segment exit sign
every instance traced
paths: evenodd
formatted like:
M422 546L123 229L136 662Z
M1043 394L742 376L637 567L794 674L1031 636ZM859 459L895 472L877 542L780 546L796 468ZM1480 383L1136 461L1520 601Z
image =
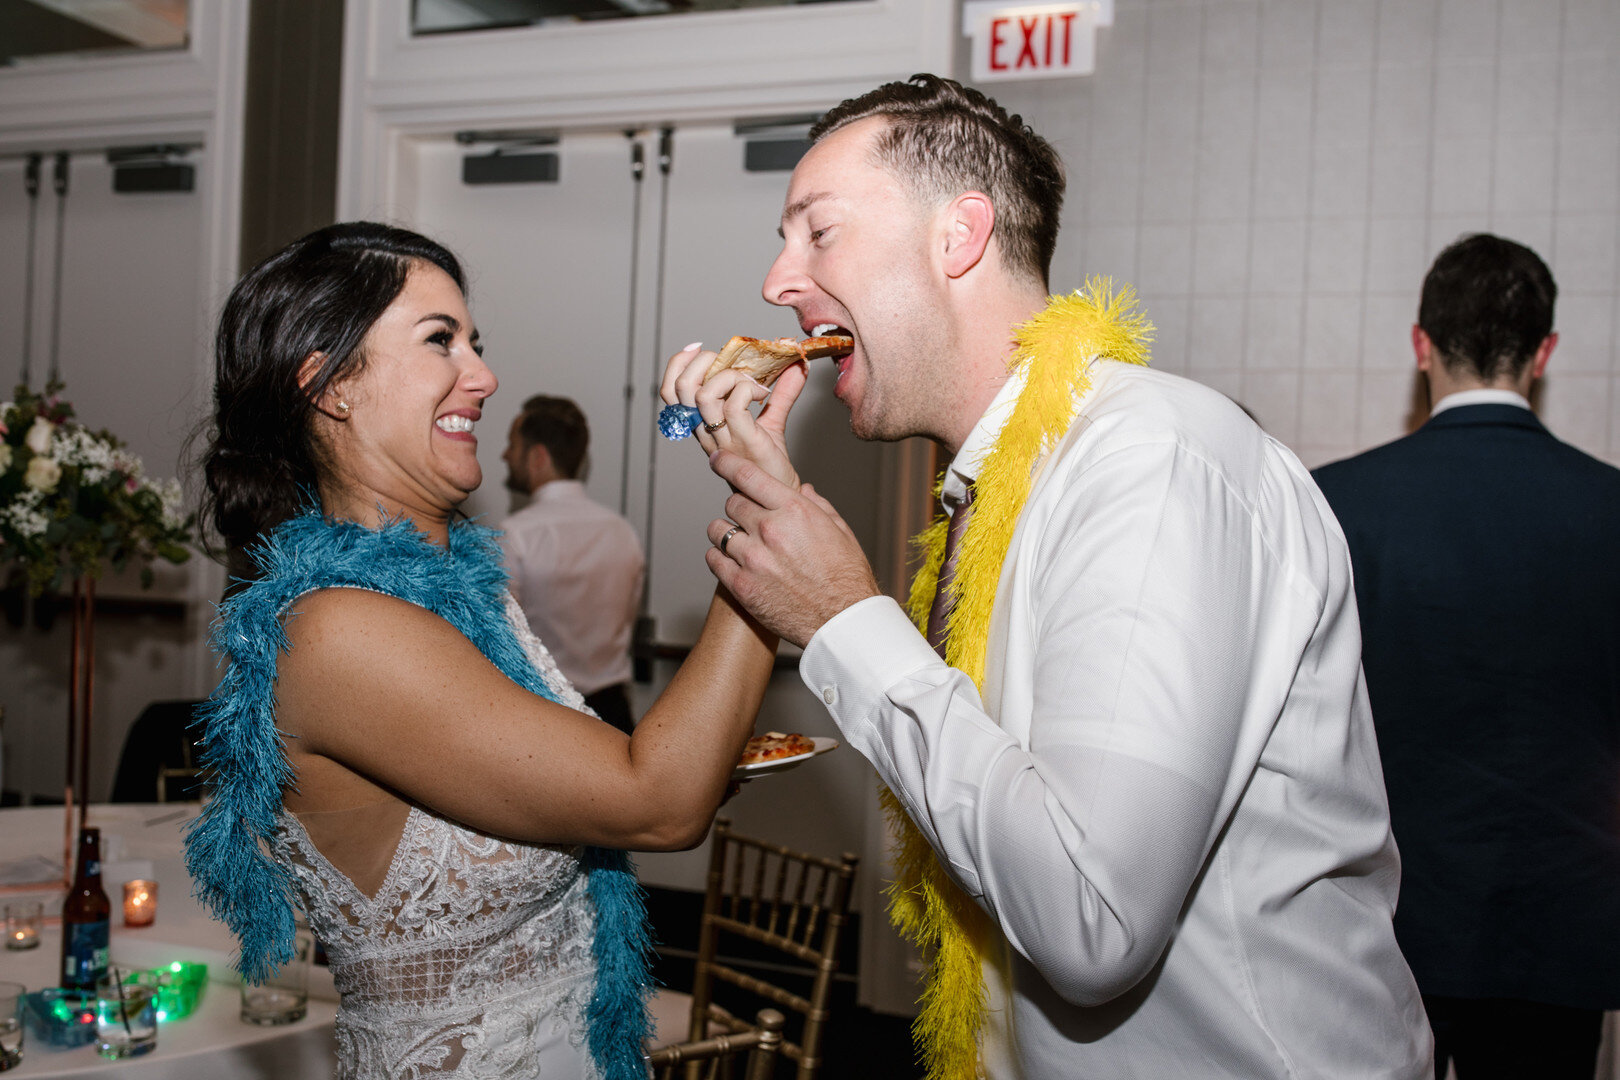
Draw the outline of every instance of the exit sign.
M1074 76L1093 73L1095 64L1095 29L1113 24L1113 0L1075 0L1058 3L1009 3L1004 0L968 0L963 7L963 33L972 39L971 81L977 82Z

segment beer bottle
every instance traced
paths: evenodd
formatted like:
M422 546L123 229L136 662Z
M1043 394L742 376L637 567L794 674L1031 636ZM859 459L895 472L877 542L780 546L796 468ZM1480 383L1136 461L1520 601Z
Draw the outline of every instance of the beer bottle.
M65 988L94 992L97 981L107 973L109 963L110 901L102 885L99 828L88 827L80 830L75 878L62 908L62 944L61 985Z

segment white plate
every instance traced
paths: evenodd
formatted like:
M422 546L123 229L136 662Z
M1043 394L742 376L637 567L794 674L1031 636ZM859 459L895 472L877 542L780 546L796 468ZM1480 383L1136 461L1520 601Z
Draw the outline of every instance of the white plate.
M837 748L841 744L834 738L816 736L811 738L815 748L810 751L799 755L750 764L737 766L732 773L732 780L750 780L765 775L793 768L817 756Z

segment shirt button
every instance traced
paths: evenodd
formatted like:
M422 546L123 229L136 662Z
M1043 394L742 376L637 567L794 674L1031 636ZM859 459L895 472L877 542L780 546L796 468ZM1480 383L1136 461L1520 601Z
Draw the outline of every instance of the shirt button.
M837 692L835 687L831 686L825 686L822 691L822 698L827 705L832 705L836 703L837 697Z

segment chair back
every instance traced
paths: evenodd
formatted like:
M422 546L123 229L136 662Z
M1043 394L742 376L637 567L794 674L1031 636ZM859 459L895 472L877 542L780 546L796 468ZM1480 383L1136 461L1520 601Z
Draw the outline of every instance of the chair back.
M690 1039L698 1040L708 1033L711 1022L736 1032L748 1026L713 1001L716 981L731 984L804 1018L798 1040L782 1039L782 1055L797 1063L797 1080L810 1080L820 1067L840 938L848 916L858 857L847 852L836 860L795 851L784 846L734 833L727 818L715 823L695 971ZM809 970L809 994L802 994L743 972L719 960L722 939L739 939L784 955L789 966Z
M197 768L194 756L195 739L190 727L199 700L171 700L150 703L131 725L119 758L110 802L166 802L171 799L194 800L200 797L201 771Z
M767 1008L756 1013L755 1024L743 1031L686 1043L673 1044L652 1052L647 1059L655 1080L715 1080L733 1076L732 1063L746 1051L748 1056L742 1080L771 1080L777 1056L782 1044L782 1028L786 1020L780 1012Z

